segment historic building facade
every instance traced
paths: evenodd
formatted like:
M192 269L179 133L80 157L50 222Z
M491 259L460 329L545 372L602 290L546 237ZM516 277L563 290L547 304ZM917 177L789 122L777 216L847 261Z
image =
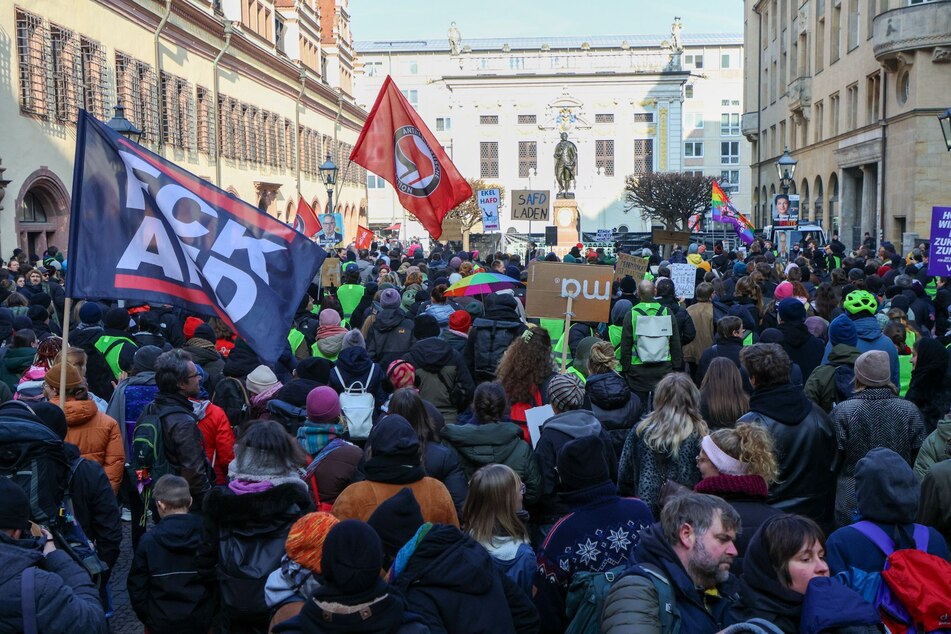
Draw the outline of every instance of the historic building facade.
M326 187L319 181L318 168L329 153L340 169L334 207L341 213L350 239L367 211L365 175L361 169L342 170L367 114L353 102L353 54L346 0L46 0L42 2L0 2L0 40L7 52L0 67L0 120L5 124L0 146L5 192L0 201L0 255L8 258L16 245L38 254L51 244L66 248L77 109L82 108L107 121L119 99L123 103L126 118L143 131L143 145L282 220L293 222L299 194L318 209L327 205Z
M749 206L749 145L740 132L743 77L742 37L734 34L689 34L699 26L676 21L669 36L617 36L466 39L465 25L453 26L445 40L356 42L356 103L369 110L388 74L423 118L464 176L502 185L508 191L526 189L557 190L553 155L563 129L578 149L577 180L574 190L582 232L611 227L632 232L650 228L637 211L624 211L624 177L649 171L696 171L728 181L739 209ZM421 227L399 205L393 189L379 177L368 174L369 222L377 229L402 225L402 236L425 235ZM528 221L511 219L508 195L500 214L502 231L527 232ZM536 221L531 231L543 231Z
M801 215L839 233L846 244L859 245L865 232L896 242L930 234L931 206L948 203L947 177L951 164L936 117L951 105L951 2L919 0L745 0L746 107L741 130L752 142L753 203L759 225L768 222L772 201L780 186L775 163L786 147L798 163L790 193L800 195Z

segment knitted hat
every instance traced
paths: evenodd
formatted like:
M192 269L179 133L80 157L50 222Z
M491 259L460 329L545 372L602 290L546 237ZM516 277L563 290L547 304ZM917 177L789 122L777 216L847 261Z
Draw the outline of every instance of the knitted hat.
M792 283L783 280L776 288L774 292L774 299L778 302L784 299L792 297L794 291Z
M204 323L195 328L193 338L200 338L213 344L217 344L217 337L212 327L208 324Z
M351 330L344 335L341 350L353 347L359 347L364 348L366 347L364 338L362 334L359 330Z
M27 310L27 316L32 321L44 321L50 317L47 307L36 305L31 305Z
M74 365L66 363L66 390L82 387L84 384L84 379L82 375ZM51 366L45 375L45 383L56 390L60 389L63 367L61 362Z
M796 298L790 297L779 301L777 311L779 316L783 322L791 322L796 321L801 322L805 320L806 316L805 306Z
M806 318L805 323L807 329L812 335L820 339L825 343L828 337L828 327L829 323L822 317L814 315Z
M409 387L415 387L415 368L411 363L398 359L391 362L387 369L387 376L394 390Z
M380 301L381 305L384 309L391 308L395 308L399 306L401 302L401 297L398 291L393 288L388 288L383 290L380 296Z
M569 411L579 409L583 403L585 392L580 380L574 374L556 374L549 382L549 387L548 391L550 404L560 411Z
M449 262L449 267L457 272L460 266L461 266L462 262L461 258L457 257L452 257Z
M598 435L588 435L568 442L562 446L557 456L557 468L559 477L567 489L574 490L586 488L591 486L610 481L610 475L608 465L604 455L604 445Z
M144 372L154 371L154 367L158 356L162 354L161 348L153 345L148 345L140 348L134 353L133 362L133 367L132 374L138 374Z
M269 389L278 383L278 379L272 370L267 365L259 365L246 377L246 386L248 391L253 395L257 395Z
M65 439L68 431L68 427L64 411L58 405L45 401L36 402L30 403L30 407L39 419L61 439Z
M784 343L785 339L783 332L776 328L767 328L762 330L759 336L759 343L775 343L780 344Z
M325 540L321 560L321 570L327 584L339 590L341 594L359 594L372 589L380 579L383 557L382 543L376 532L367 524L358 520L345 520L335 525L329 532Z
M186 318L183 327L183 333L186 339L194 338L194 334L197 327L204 323L204 321L196 317L190 316Z
M338 393L333 389L327 386L319 386L310 391L306 400L307 419L319 423L335 423L339 418L341 411Z
M637 283L633 277L628 275L621 279L620 284L620 289L622 293L630 295L636 292Z
M435 317L427 314L423 314L416 317L414 321L413 335L416 340L439 336L440 332L439 324Z
M453 312L449 318L449 329L458 332L468 333L470 326L471 328L472 318L467 311L459 309Z
M29 305L33 306L34 305L38 306L47 307L51 304L52 300L49 294L44 292L39 292L30 297L29 301Z
M828 330L829 343L833 346L842 343L855 347L857 344L857 331L853 321L844 314L839 314L830 324Z
M366 522L373 528L381 539L384 555L388 561L393 559L401 548L412 538L424 521L421 509L411 489L405 486L400 491L378 506Z
M285 549L288 556L303 567L320 575L324 543L331 529L339 523L338 519L329 513L323 512L317 512L305 515L296 521L292 526L286 538Z
M0 497L4 502L0 507L0 529L8 530L13 529L19 529L23 531L28 531L30 527L30 503L25 491L11 479L6 477L0 477Z
M747 265L743 262L736 262L733 267L733 276L737 278L741 277L746 275L747 271Z
M102 321L103 313L101 305L96 302L89 301L89 302L84 303L79 312L80 323L92 325L98 324Z
M115 307L108 310L105 314L103 321L105 329L126 330L129 324L129 316L127 311L122 308Z
M885 387L889 385L891 381L890 364L889 356L887 352L879 350L869 350L858 357L855 362L854 367L854 373L856 381L861 383L867 387L872 388Z
M298 378L314 381L323 385L328 385L333 366L333 362L327 359L318 357L310 357L299 362L295 371Z
M695 243L691 243L688 248L688 254L694 254L698 253L698 245Z
M481 301L473 300L465 304L464 308L474 320L483 316L484 314L484 305Z
M340 313L333 309L323 309L320 313L318 319L320 326L339 326L341 321Z

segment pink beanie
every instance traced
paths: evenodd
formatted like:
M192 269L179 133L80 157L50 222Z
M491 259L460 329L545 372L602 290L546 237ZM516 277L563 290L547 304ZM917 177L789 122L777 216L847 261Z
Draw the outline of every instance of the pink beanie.
M335 309L324 309L320 311L318 319L320 326L336 326L340 324L341 320L340 314Z
M341 409L338 396L335 390L327 386L319 386L310 391L306 400L307 419L319 423L331 423L336 422L340 415Z
M776 288L774 292L774 299L778 302L783 299L789 298L793 296L793 284L787 281L782 281Z

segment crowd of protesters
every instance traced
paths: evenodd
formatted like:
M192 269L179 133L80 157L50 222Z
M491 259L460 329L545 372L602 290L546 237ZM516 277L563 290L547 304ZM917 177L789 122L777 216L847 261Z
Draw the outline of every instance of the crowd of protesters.
M527 318L524 284L470 297L446 291L467 277L487 270L524 282L532 259L612 267L613 256L577 245L564 258L532 248L527 255L453 252L437 244L427 254L419 243L340 249L342 285L310 289L296 312L281 359L268 365L224 323L153 303L75 301L63 350L65 258L52 246L42 260L17 250L0 278L0 471L0 632L107 632L116 585L126 585L134 612L151 634L225 632L683 632L876 632L909 623L923 631L947 627L951 573L951 382L948 278L930 276L925 245L904 254L887 242L849 249L841 242L794 245L788 257L760 238L748 248L636 249L648 267L643 279L615 278L607 323ZM39 517L43 490L61 488L74 526L95 549L84 559ZM39 438L44 451L60 450L68 476L52 483L53 472L15 473L9 469ZM684 301L671 279L670 264L695 265L694 298ZM135 549L128 578L109 575L123 546ZM154 461L143 467L142 443L150 423L158 426ZM551 407L539 429L529 428L533 409ZM122 521L131 522L131 544L122 541Z

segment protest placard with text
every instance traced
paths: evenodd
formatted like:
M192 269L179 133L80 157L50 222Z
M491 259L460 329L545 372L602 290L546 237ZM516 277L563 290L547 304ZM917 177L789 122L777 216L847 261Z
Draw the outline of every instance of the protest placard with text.
M526 289L526 314L531 317L565 318L568 297L572 297L573 321L607 322L610 315L613 268L606 266L588 265L542 262L532 262L529 267Z

